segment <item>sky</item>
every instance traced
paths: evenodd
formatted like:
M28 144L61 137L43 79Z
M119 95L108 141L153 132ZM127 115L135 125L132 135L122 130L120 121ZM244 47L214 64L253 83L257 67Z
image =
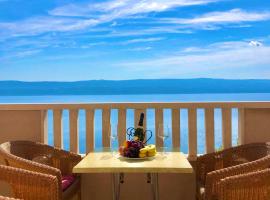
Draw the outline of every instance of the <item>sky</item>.
M126 0L0 0L0 80L45 81L66 81L110 79L108 80L175 78L215 78L238 79L270 79L270 0L264 0Z

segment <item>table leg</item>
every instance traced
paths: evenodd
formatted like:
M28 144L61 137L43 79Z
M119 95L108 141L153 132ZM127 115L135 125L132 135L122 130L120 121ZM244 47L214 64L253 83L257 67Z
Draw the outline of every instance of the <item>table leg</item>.
M119 200L120 196L120 182L123 183L124 181L124 174L122 173L113 173L112 176L112 191L113 195L112 195L113 200Z
M151 180L153 195L153 199L155 200L159 200L159 192L158 177L158 173L151 173Z
M114 200L118 200L117 196L116 185L117 187L117 182L116 178L117 174L116 173L112 173L112 199Z

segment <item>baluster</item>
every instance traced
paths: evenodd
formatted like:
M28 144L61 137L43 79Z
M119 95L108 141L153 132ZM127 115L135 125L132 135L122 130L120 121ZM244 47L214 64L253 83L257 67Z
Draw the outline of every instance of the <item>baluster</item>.
M126 139L126 109L119 109L118 112L118 138L119 138L118 143L119 147L120 145L121 147Z
M212 108L206 108L205 111L205 128L206 138L205 143L206 149L206 153L210 153L215 151L214 142L214 109Z
M232 130L231 132L232 127L231 110L231 108L223 108L222 111L222 131L223 147L224 149L229 148L232 146Z
M173 148L178 149L176 150L180 150L180 109L172 109L172 140Z
M158 108L156 109L155 110L155 134L156 146L159 147L163 147L163 140L159 137L158 136L158 132L160 128L163 132L164 127L163 122L163 109Z
M46 110L41 110L41 141L40 139L41 143L48 144L48 111Z
M197 155L197 109L195 108L189 108L188 111L188 124L189 142L189 156L188 156L190 160L195 159L196 159Z
M111 127L110 126L110 113L111 115L110 109L103 109L102 112L102 143L103 147L110 147L110 140L109 136Z
M94 151L95 146L95 142L94 127L94 115L95 111L92 109L87 109L86 112L86 153L88 153Z
M245 109L243 108L239 108L238 111L238 145L245 144Z
M78 122L78 110L73 110L73 109L69 111L69 119L70 141L70 151L75 153L79 153L78 136L78 131L79 133L78 127L79 129Z
M53 110L53 122L54 138L54 146L58 148L62 148L63 146L63 124L62 115L63 111L61 110Z

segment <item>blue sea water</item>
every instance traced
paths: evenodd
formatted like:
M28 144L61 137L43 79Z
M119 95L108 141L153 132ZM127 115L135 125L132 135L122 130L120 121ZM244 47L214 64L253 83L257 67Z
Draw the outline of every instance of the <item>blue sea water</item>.
M257 93L253 94L246 93L242 94L177 94L165 95L161 94L145 95L87 95L83 96L79 95L61 96L0 96L0 103L82 103L105 102L196 102L231 101L270 101L270 93ZM188 118L187 109L180 109L180 130L181 134L180 141L181 146L180 150L186 154L188 150ZM204 109L197 109L197 129L198 149L198 153L205 153ZM214 113L215 115L215 147L219 149L222 144L222 132L221 109L217 108ZM95 110L95 149L97 150L101 148L102 134L101 135L102 119L101 121L102 114L102 110ZM79 147L80 153L85 153L85 110L79 110ZM69 111L64 109L63 114L64 149L69 150ZM233 145L237 145L238 135L238 109L232 109L232 139ZM153 131L153 136L149 142L150 143L155 143L155 129L154 124L155 118L153 109L147 109L147 129ZM48 115L48 134L49 144L53 146L53 114L51 110L49 110ZM171 109L164 109L164 128L171 130ZM134 126L134 110L128 108L127 113L127 127ZM112 129L117 126L117 110L111 110L111 121ZM169 148L172 146L172 140L170 136L165 143ZM118 143L116 142L112 145L116 148Z

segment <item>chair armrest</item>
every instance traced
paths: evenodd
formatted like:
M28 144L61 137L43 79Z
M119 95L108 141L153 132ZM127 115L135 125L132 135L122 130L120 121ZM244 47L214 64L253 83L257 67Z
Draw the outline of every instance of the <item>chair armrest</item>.
M46 165L35 162L19 157L15 156L10 154L9 156L8 154L8 164L9 166L23 169L40 173L45 173L43 174L51 175L57 177L59 186L61 186L61 182L62 178L61 172L59 169Z
M8 165L12 167L21 168L27 170L33 171L41 173L49 174L50 175L57 176L57 178L60 174L60 180L61 178L61 172L59 169L46 165L42 164L32 161L19 157L11 155L10 154L8 161Z
M201 182L199 183L205 184L205 180L207 173L208 173L215 170L215 158L217 153L215 152L213 153L211 153L203 155L198 157L196 163L196 175L197 183Z
M270 169L266 169L261 171L253 172L241 175L238 175L226 178L221 180L220 183L220 190L218 194L220 200L229 200L233 199L244 200L252 200L255 198L259 200L269 200L270 198Z
M240 147L233 147L231 148L219 151L206 154L198 157L197 160L196 172L197 182L199 182L205 185L207 173L223 168L223 158L230 154L234 151L238 151L236 150Z
M258 160L243 164L225 168L208 173L206 177L205 190L205 195L206 199L211 198L213 197L211 196L216 196L218 192L220 189L219 184L221 180L227 177L243 174L256 171L265 169L269 167L270 157L269 155L265 157Z
M205 191L206 199L211 198L213 197L211 196L216 196L218 192L220 189L219 184L220 180L225 178L228 177L247 173L269 168L270 156L267 156L267 157L254 161L247 163L242 164L226 168L214 171L207 174L206 178Z
M63 175L72 174L72 171L75 165L77 165L82 159L80 155L67 151L61 149L55 148L53 148L52 161L53 159L53 166L59 169Z
M259 159L265 156L266 155L262 155L265 154L269 145L268 145L264 143L254 143L250 144L247 144L233 147L219 151L203 155L203 156L198 157L197 162L197 182L198 180L204 184L206 180L206 176L209 172L229 167L238 165Z
M20 200L22 199L17 199L8 197L0 196L0 200Z
M43 200L48 199L53 200L57 200L59 199L59 195L58 182L57 178L54 176L38 173L26 170L15 168L7 166L1 166L0 168L2 173L0 173L0 180L2 180L6 182L11 185L12 188L15 196L15 198L24 199L36 199Z
M36 142L32 144L36 150L37 151L42 154L47 155L52 161L52 166L55 168L59 169L63 175L72 174L72 170L75 165L80 161L81 161L81 156L77 154L67 151L45 144Z

